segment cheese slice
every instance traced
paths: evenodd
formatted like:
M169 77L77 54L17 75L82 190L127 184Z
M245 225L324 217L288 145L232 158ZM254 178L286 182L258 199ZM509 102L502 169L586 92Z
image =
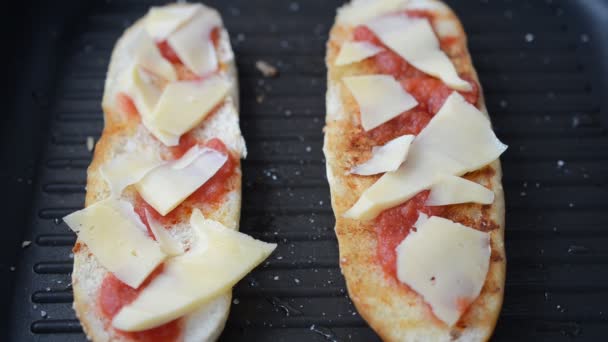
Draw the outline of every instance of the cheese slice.
M372 152L372 157L366 162L352 168L350 173L361 175L372 175L385 172L397 170L402 163L406 160L410 146L415 137L414 135L404 135L387 142L386 145L373 147Z
M122 308L112 321L113 327L125 331L140 331L158 326L189 313L217 296L227 291L242 278L271 254L277 245L256 240L244 234L227 228L217 221L205 219L197 208L191 216L190 223L197 238L190 250L184 254L170 259L165 263L163 271L147 286L133 302Z
M143 120L149 120L161 94L161 86L162 80L153 74L149 73L140 66L136 64L133 64L127 68L120 78L120 89L130 96L138 111Z
M359 106L362 127L368 131L388 121L402 113L416 106L418 103L413 96L406 92L398 81L394 77L386 75L367 75L363 76L355 76L345 77L342 79L347 88L349 89Z
M357 25L363 23L368 20L383 15L405 9L409 1L407 0L355 0L348 4L338 9L337 22L341 24Z
M133 288L138 288L151 272L167 258L166 254L162 252L159 245L147 235L146 228L135 213L131 204L127 202L111 198L98 202L86 208L62 218L73 231L77 233L80 241L84 242L102 266L112 273L121 281Z
M156 240L159 244L162 251L170 256L174 256L183 254L184 250L181 244L171 236L167 230L146 210L145 213L147 222L150 229Z
M373 219L382 211L405 202L421 191L429 188L444 176L449 175L460 175L480 168L490 163L496 159L506 150L507 146L500 142L492 130L490 122L486 116L475 107L467 102L459 93L453 92L446 100L443 106L414 140L410 148L407 160L398 170L386 173L374 184L366 190L352 208L344 213L344 217L353 219L366 220Z
M167 214L176 207L206 182L224 165L227 160L228 156L212 149L200 147L196 145L189 150L180 159L158 167L151 171L140 181L136 185L138 191L144 200L163 216Z
M449 86L454 89L465 91L470 91L472 88L470 84L459 77L454 66L449 58L440 48L439 42L429 22L426 18L411 18L404 15L389 15L366 22L366 26L372 30L378 37L381 41L415 67L424 72L440 79Z
M120 196L122 192L127 186L139 182L148 172L162 164L162 161L144 157L138 154L128 154L124 153L115 157L100 167L100 173L109 185L112 195L116 196Z
M172 34L167 39L168 43L180 59L191 71L200 76L208 74L216 70L218 66L218 60L214 46L210 38L210 34L215 27L222 27L222 22L218 12L208 9L200 9L193 18Z
M171 6L155 7L151 7L144 21L144 25L147 32L155 39L159 41L163 41L180 26L192 18L202 7L200 4L194 4L190 5Z
M178 78L176 72L172 64L163 57L151 36L143 29L137 32L132 40L126 46L128 53L131 58L133 63L162 78L167 81L174 81Z
M448 175L444 177L431 187L430 193L426 201L425 205L430 206L436 206L466 203L471 203L491 204L494 200L494 192L491 190L477 183L460 177Z
M489 234L440 217L433 216L417 226L416 231L411 231L408 235L397 247L397 276L400 281L406 284L423 297L430 306L435 315L449 326L453 326L468 307L479 295L487 276L491 251Z
M155 75L150 73L139 65L133 64L120 76L120 90L130 96L134 103L137 110L141 117L143 125L159 140L166 146L174 146L178 145L180 136L161 130L153 121L153 117L154 111L162 93L162 88L164 81Z
M152 117L145 117L147 118L142 118L142 122L145 127L150 131L150 133L166 146L170 147L179 145L180 135L172 134L163 130L157 125L153 121Z
M200 123L211 111L218 103L224 99L230 89L231 83L225 79L219 76L213 76L203 81L184 81L174 82L166 86L154 111L154 125L163 131L173 135L181 135L189 131Z
M375 55L384 50L384 49L368 42L345 42L342 46L334 64L337 66L341 66L346 65L363 60L370 57Z

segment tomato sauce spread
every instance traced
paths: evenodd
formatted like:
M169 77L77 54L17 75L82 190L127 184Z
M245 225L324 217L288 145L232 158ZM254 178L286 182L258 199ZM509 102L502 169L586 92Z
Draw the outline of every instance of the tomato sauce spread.
M139 114L137 109L131 97L127 94L123 92L119 92L117 95L117 104L118 108L130 118L139 120Z
M369 42L377 46L384 47L385 51L379 53L372 57L372 65L376 73L391 75L399 81L404 89L415 97L419 104L414 108L367 132L363 133L369 137L374 145L381 145L399 136L406 134L412 134L417 135L440 109L447 98L454 90L438 79L422 72L384 45L378 37L366 26L360 25L354 29L354 40ZM408 201L397 206L383 211L374 221L377 240L377 256L380 264L388 276L396 278L396 248L413 228L420 211L430 216L442 216L447 214L446 207L437 206L429 207L424 205L430 191L423 191ZM458 92L470 103L476 105L479 98L479 87L471 75L459 75L471 84L473 90L466 92ZM408 10L403 14L413 17L427 18L432 24L434 13L422 10ZM439 40L443 50L458 41L457 37L449 37Z
M138 289L133 289L118 279L113 274L108 274L103 281L101 287L98 297L98 303L102 313L108 320L112 320L123 307L134 301L139 294L156 276L162 272L162 265L154 271ZM116 330L119 334L133 341L154 341L165 342L176 341L180 335L180 320L177 319L152 329L136 332L128 332Z

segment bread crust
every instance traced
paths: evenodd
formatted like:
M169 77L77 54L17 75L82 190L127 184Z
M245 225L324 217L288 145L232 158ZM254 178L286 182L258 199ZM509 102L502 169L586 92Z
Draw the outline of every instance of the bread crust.
M506 267L504 244L504 196L501 181L502 173L499 159L480 170L469 173L465 177L486 186L495 192L495 202L491 205L467 204L450 206L448 218L490 233L492 251L488 275L479 296L455 326L450 328L435 317L429 307L420 296L384 272L376 257L377 238L372 221L366 222L344 218L342 214L355 203L364 191L379 178L347 175L348 170L359 161L369 158L371 147L367 144L354 144L354 139L362 130L358 122L358 106L346 88L339 82L343 76L369 73L372 66L369 60L343 67L334 67L333 63L343 43L352 39L354 27L336 23L331 30L327 48L326 63L328 70L327 110L323 152L326 159L327 177L331 191L332 206L336 217L335 231L339 242L340 266L345 278L349 294L359 313L380 336L385 341L482 341L490 339L502 305ZM446 51L459 73L469 75L479 84L479 80L467 48L466 36L461 24L452 10L439 1L431 0L415 1L432 9L434 15L433 26L440 37L453 36L455 40ZM477 107L487 116L482 89Z
M93 159L87 171L87 187L85 207L93 204L110 196L109 187L100 173L100 167L120 153L125 153L125 145L135 143L136 149L144 149L158 155L168 153L168 149L152 137L137 118L133 118L119 111L115 103L116 85L114 80L124 66L124 42L144 26L142 18L123 33L115 46L109 66L103 98L104 128L101 136L95 147ZM190 209L199 208L206 217L219 221L227 227L237 230L240 217L241 199L241 176L240 157L246 156L246 150L239 126L238 115L238 80L236 74L236 69L227 31L223 28L220 35L219 52L221 73L231 81L232 85L230 96L223 105L192 130L195 135L205 140L212 137L219 137L234 155L237 162L236 171L228 180L231 189L219 205L194 204ZM130 341L111 328L111 322L100 314L97 299L97 294L102 281L108 272L100 265L84 243L77 239L74 249L74 270L72 274L72 284L74 295L73 307L89 340L98 341ZM231 293L229 292L216 298L196 311L185 316L182 322L182 341L212 341L217 339L223 330L229 312L231 301ZM187 224L189 217L184 214L173 235L187 245L192 236ZM132 185L123 190L122 198L131 199L137 194ZM167 6L184 6L175 4Z

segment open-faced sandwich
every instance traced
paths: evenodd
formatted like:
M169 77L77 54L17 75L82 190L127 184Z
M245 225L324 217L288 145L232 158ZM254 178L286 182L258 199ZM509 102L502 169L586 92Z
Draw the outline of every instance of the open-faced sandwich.
M340 8L327 45L328 90L324 149L340 252L340 266L346 280L349 294L361 315L382 338L388 341L484 341L491 336L501 308L505 281L504 222L504 204L499 157L506 149L493 132L484 103L482 91L467 48L466 36L457 17L444 3L434 0L356 0Z
M103 99L105 127L96 148L88 173L85 209L66 216L63 220L79 235L74 250L73 290L76 313L88 338L95 341L214 341L223 329L230 307L232 286L268 256L276 246L256 240L237 231L241 204L241 179L240 158L246 156L246 148L239 126L237 81L234 59L227 32L217 11L202 5L176 4L151 9L146 16L127 29L116 45L109 65Z

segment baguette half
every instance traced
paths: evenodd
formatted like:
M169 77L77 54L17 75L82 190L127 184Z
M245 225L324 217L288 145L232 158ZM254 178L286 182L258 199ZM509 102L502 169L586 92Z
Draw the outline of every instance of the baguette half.
M325 137L323 150L326 158L327 177L331 191L332 206L336 217L335 231L339 242L341 270L345 277L350 297L361 315L384 341L484 341L490 338L499 315L503 299L506 265L504 246L504 200L500 162L496 160L482 169L465 175L466 178L482 184L494 191L495 199L493 205L465 204L451 206L447 218L490 233L492 251L488 273L480 295L452 328L437 319L421 296L384 272L376 256L377 238L372 220L367 222L344 218L343 215L379 177L355 177L348 172L356 161L369 159L371 145L355 140L361 136L362 129L358 122L358 106L341 82L343 76L369 73L372 61L368 60L342 67L335 67L334 63L343 43L353 39L354 26L342 24L337 21L331 30L327 48L326 63L328 70L327 80ZM468 51L466 36L461 24L453 11L439 0L411 0L411 9L433 12L434 19L432 25L438 37L455 37L446 52L459 74L467 74L479 85L479 81ZM488 115L481 90L477 106L484 114ZM344 11L365 1L355 1L342 7Z
M92 162L87 171L87 188L85 206L91 205L110 196L110 189L100 173L100 167L117 155L127 152L161 156L169 152L168 148L154 138L140 122L121 110L117 100L118 89L118 79L130 62L126 48L127 42L143 28L145 16L127 29L118 41L113 51L106 79L103 100L104 121L105 125L100 139L96 145ZM227 30L221 27L218 45L216 49L220 66L220 74L229 79L232 87L224 103L190 132L199 140L203 141L213 138L220 138L237 160L236 172L228 180L231 190L226 194L220 205L207 205L203 203L192 203L187 212L198 207L206 217L220 222L228 228L238 229L241 204L241 172L239 159L246 156L245 143L239 128L238 103L238 82L233 54ZM72 275L72 283L74 295L74 308L88 339L95 341L130 341L111 327L111 322L100 314L97 298L103 279L109 273L97 261L84 244L77 240L74 250L74 269ZM231 301L231 293L227 292L182 318L180 328L182 341L212 341L217 339L223 330L229 312ZM182 215L170 232L182 245L189 246L193 237L193 233L189 225L189 215ZM122 199L133 200L136 194L134 187L130 185L122 194ZM174 8L191 5L172 4ZM205 11L215 11L210 8L204 7Z

